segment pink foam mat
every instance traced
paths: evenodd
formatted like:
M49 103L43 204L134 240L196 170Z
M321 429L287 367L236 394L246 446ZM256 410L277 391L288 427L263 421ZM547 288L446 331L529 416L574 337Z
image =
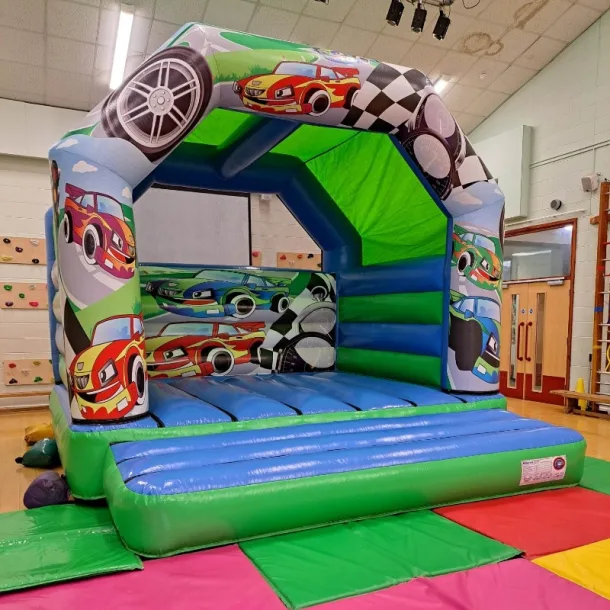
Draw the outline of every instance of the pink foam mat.
M610 610L610 602L583 588L559 577L524 559L516 559L509 561L431 578L420 578L389 588L357 597L347 598L313 607L309 610L491 610L574 610L578 609L595 610Z
M286 608L246 556L236 545L145 562L143 571L123 573L39 588L0 596L0 608L26 610L102 610L127 608L153 610L263 610L286 610Z

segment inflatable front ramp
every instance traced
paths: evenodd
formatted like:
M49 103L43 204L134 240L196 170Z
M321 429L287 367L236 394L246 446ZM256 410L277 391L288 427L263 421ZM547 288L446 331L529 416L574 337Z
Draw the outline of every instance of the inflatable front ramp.
M502 410L476 411L310 424L198 436L119 443L112 445L105 458L104 489L114 521L126 547L139 554L154 557L338 522L536 490L576 485L582 476L585 442L576 431L521 417Z
M141 560L123 546L106 507L87 507L67 504L45 507L27 511L17 511L0 515L0 593L57 582L122 571L143 569Z

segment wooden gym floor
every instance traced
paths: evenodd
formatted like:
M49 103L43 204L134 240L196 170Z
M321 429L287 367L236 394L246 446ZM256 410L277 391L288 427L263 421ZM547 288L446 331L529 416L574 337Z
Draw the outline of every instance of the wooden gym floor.
M37 423L45 423L50 421L50 415L47 409L32 409L27 411L0 413L0 513L23 509L22 501L23 495L29 484L41 471L21 466L14 462L15 457L21 456L27 448L23 440L25 427ZM563 408L558 406L513 399L508 399L508 409L525 417L543 420L556 425L573 428L579 431L587 440L587 455L610 461L610 420L603 420L563 413Z

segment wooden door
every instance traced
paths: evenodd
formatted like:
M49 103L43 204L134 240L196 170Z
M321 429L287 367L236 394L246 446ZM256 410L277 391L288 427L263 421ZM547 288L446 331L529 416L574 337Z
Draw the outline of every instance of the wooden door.
M503 291L501 318L500 353L500 392L509 397L524 398L525 392L525 359L523 354L524 346L524 337L527 320L528 293L527 284L508 284Z
M559 404L563 404L563 399L551 394L551 390L566 389L566 380L568 349L570 294L570 281L566 279L562 285L550 285L546 282L535 282L526 284L528 291L528 305L524 341L525 388L524 397L529 400Z

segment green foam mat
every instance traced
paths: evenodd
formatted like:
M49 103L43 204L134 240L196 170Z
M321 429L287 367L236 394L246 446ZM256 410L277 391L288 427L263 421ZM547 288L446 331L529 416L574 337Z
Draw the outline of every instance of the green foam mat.
M142 569L142 561L124 547L115 529L108 509L104 507L87 507L69 504L0 514L0 592L4 592L95 575L128 570Z
M420 511L393 516L354 522L241 543L241 547L289 608L302 608L387 587L422 576L433 576L471 568L508 559L520 555L521 551L486 537L441 517L430 511Z
M585 457L583 476L579 486L586 488L602 493L610 495L610 462L603 460L589 457Z

